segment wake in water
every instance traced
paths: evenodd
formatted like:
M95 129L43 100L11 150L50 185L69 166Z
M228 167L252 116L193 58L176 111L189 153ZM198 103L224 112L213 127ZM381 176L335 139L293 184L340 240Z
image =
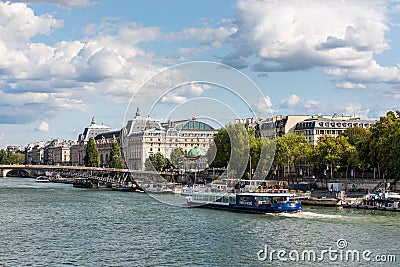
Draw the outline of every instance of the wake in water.
M307 212L306 210L305 212L293 213L282 213L276 214L279 216L296 218L315 219L336 219L344 217L341 215L321 214L323 213Z

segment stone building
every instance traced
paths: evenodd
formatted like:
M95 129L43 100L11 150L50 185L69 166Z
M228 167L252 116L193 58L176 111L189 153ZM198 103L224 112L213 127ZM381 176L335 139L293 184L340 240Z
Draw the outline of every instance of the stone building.
M135 170L145 170L145 161L149 156L159 152L166 157L169 158L174 149L181 148L186 153L191 149L196 146L200 147L203 151L207 151L212 143L214 134L217 131L211 126L194 118L186 120L172 121L172 120L162 123L158 120L141 116L139 109L137 109L135 117L127 122L126 126L119 130L111 130L111 128L103 125L97 125L93 119L91 125L85 129L83 133L78 137L78 141L76 145L71 146L71 161L73 165L84 165L84 160L86 145L90 137L93 137L99 151L99 156L100 166L107 167L112 143L117 141L121 149L123 158L128 168Z
M71 146L70 151L70 160L72 165L78 165L76 166L84 165L84 161L86 146L87 143L91 137L95 139L98 135L110 132L112 131L110 127L103 125L96 124L95 118L93 117L90 125L84 129L83 133L78 136L78 140L76 144Z
M169 158L174 149L180 148L186 153L195 146L201 147L202 151L207 151L212 143L214 134L217 131L211 126L194 118L188 120L170 121L163 123L152 118L142 117L138 109L133 119L128 121L126 126L121 130L121 139L122 149L127 166L131 169L138 170L145 170L145 160L150 156L158 152Z
M314 147L317 145L320 138L326 136L331 136L335 137L339 135L347 129L351 127L359 127L368 129L378 121L374 120L362 120L359 118L339 116L333 116L330 118L320 116L316 116L297 123L294 132L299 135L303 134L311 143Z

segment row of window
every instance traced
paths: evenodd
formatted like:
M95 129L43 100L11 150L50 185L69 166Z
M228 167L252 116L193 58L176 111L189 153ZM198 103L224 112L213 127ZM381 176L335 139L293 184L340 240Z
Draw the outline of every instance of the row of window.
M358 122L360 123L348 122L319 122L319 126L324 127L345 127L343 128L350 127L355 127L368 128L372 126L372 123L366 123Z
M181 136L184 137L188 137L186 136L193 137L212 137L213 135L213 134L197 133L182 133Z
M346 130L320 130L316 129L318 130L311 130L297 131L298 134L303 134L307 136L314 135L314 134L321 135L327 134L328 135L338 135L345 131Z

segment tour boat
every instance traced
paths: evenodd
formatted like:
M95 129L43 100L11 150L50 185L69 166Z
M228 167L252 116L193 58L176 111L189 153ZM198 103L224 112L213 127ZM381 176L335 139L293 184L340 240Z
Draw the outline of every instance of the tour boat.
M36 182L41 182L42 183L46 182L50 182L49 178L46 176L39 176L36 178Z
M235 193L211 192L195 192L190 196L187 197L187 204L192 207L200 207L217 209L251 213L268 213L291 212L298 212L302 210L302 204L296 200L296 195L285 192L281 192L257 192Z

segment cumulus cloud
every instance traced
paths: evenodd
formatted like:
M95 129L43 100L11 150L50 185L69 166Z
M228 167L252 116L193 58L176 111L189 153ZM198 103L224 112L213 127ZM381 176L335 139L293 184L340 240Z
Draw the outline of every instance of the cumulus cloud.
M283 108L290 108L296 105L302 101L302 100L299 96L292 94L294 95L292 95L285 99L280 102L280 106Z
M23 3L0 2L0 68L0 109L4 111L0 119L0 123L25 123L34 120L38 113L36 109L40 108L40 113L48 116L53 115L60 110L86 110L85 100L93 99L93 93L110 101L126 103L135 91L146 79L163 68L153 64L153 54L146 52L138 47L139 43L155 40L160 30L155 27L144 27L136 23L122 23L112 27L110 31L102 28L99 33L82 40L61 41L53 45L31 42L32 37L42 34L50 34L55 29L63 26L63 22L49 15L36 16L32 9Z
M84 0L10 0L10 2L30 3L36 4L34 3L45 3L56 4L61 6L70 7L77 7L90 6L96 3L94 1Z
M345 82L343 83L336 84L337 89L338 88L345 89L364 89L367 87L364 84L358 83Z
M356 0L341 1L295 0L258 1L254 0L239 0L236 5L237 11L235 23L237 30L227 39L234 45L236 50L223 58L227 62L232 61L233 65L244 67L251 61L247 58L254 57L259 61L249 67L256 72L292 71L309 69L315 67L327 67L326 75L338 75L345 81L337 87L354 88L361 88L363 83L374 82L400 82L400 65L390 66L380 66L373 57L390 49L389 40L384 36L390 31L388 15L390 3L379 0L368 1Z
M289 110L292 112L299 113L304 113L304 109L305 110L310 113L319 112L321 111L321 106L319 101L313 100L306 100L294 94L286 98L281 101L279 106L280 108Z
M270 97L269 96L265 96L267 97L261 98L259 99L256 105L256 111L262 113L266 113L268 114L272 112L271 110L272 106L272 102Z
M305 1L291 0L279 1L238 1L237 6L237 32L233 38L233 42L239 47L246 43L251 43L256 54L260 59L277 63L277 67L285 68L292 65L302 68L333 65L346 67L367 66L366 59L371 58L372 53L379 53L389 48L388 43L384 36L389 27L386 25L385 8L381 1L368 1L368 3L359 0L322 2L317 0Z
M161 102L171 104L181 104L188 101L186 97L177 95L175 94L169 94L165 96L161 99Z
M167 93L166 95L162 97L161 101L162 103L175 104L180 104L186 102L191 99L197 97L201 96L203 95L205 91L211 90L213 89L210 85L203 83L198 83L194 82L189 84L188 84L175 88Z
M352 116L359 117L363 119L368 119L369 117L370 110L368 107L364 107L362 104L356 103L347 103L345 107L345 114L349 114Z
M167 35L166 39L171 41L182 40L196 40L198 44L194 47L182 47L178 49L178 53L186 55L193 54L199 54L206 51L213 50L220 48L231 35L236 32L237 29L234 27L219 27L217 28L208 27L204 28L190 28L184 29L180 32L175 33L171 33Z
M47 132L49 131L49 127L50 128L48 123L44 121L42 121L38 126L36 129L38 131L43 132Z

